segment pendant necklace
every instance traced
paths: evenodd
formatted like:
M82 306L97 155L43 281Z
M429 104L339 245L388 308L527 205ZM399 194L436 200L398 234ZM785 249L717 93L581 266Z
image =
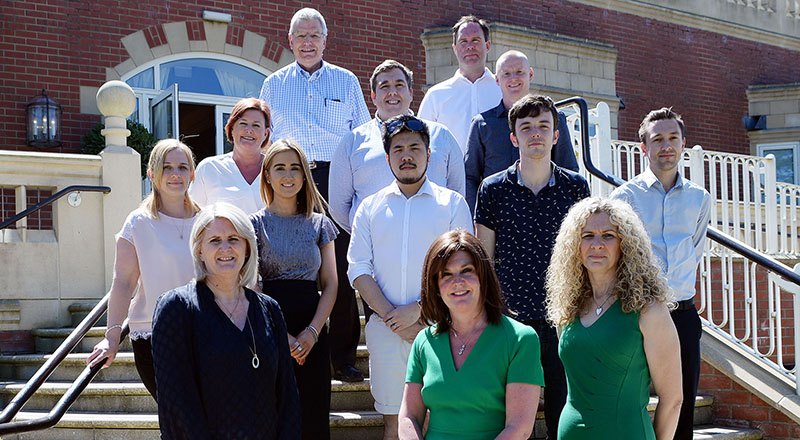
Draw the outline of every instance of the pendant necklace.
M217 303L228 317L233 324L234 322L235 324L233 315L238 308L239 305L241 301L241 300L242 295L244 294L237 296L237 300L234 308L229 313L226 309L222 303L219 299L215 297L215 300Z
M609 294L603 304L598 306L595 310L597 316L601 315L607 302L611 299L613 295ZM595 300L593 295L592 294L592 299L595 304L596 305L597 305L597 301Z
M467 345L467 343L462 341L453 327L451 327L452 330L455 337L461 345L459 349L458 354L459 356L463 355Z
M249 312L246 316L247 325L250 329L252 339L253 343L253 347L248 346L253 356L251 362L251 364L254 369L258 369L260 362L256 352L256 345L253 328L249 320Z

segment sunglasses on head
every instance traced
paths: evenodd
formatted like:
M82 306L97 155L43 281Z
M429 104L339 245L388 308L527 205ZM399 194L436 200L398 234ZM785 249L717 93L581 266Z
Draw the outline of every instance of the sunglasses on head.
M408 128L411 131L418 132L422 132L425 128L423 122L417 119L410 119L406 120L398 120L391 123L387 126L387 131L391 137L396 134L404 127Z

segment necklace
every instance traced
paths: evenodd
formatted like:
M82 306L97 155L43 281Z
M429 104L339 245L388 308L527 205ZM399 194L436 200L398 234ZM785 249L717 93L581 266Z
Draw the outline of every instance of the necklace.
M466 342L462 341L453 327L451 327L453 333L455 337L461 345L459 349L458 354L459 356L463 355L467 345L470 341L469 340Z
M256 345L253 328L249 320L249 314L247 314L246 317L247 324L250 329L252 339L253 343L253 347L248 346L253 356L251 363L252 367L255 369L259 368L260 362L256 352Z
M243 295L243 294L237 296L237 300L234 308L229 313L226 309L223 304L219 299L220 298L215 297L215 300L220 307L232 322L234 322L234 318L233 315L238 308L240 302Z
M184 232L185 224L182 220L184 219L180 219L181 221L180 220L181 225L179 229L178 226L175 226L179 233L180 239L183 240L184 238Z
M601 315L607 302L614 296L610 294L609 294L606 299L602 304L603 305L598 305L596 309L595 310L597 316ZM594 295L592 295L592 299L595 304L596 306L598 302L594 299Z

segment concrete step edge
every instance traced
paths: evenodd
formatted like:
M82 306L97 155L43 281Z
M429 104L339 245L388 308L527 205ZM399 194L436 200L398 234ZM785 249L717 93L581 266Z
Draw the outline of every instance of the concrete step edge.
M114 381L106 382L97 381L89 383L82 394L91 396L106 395L149 395L148 391L141 382L125 381ZM369 392L370 388L369 377L361 382L350 383L331 380L331 392ZM72 384L71 382L61 381L45 382L37 392L37 394L48 395L62 395ZM26 382L18 381L0 381L0 394L10 394L19 392L24 386Z
M757 429L736 427L726 427L714 425L698 425L694 427L693 440L757 440L762 439L763 433Z
M158 415L154 413L109 413L87 412L68 412L54 427L59 428L117 429L158 429ZM383 421L382 415L374 411L362 411L342 412L330 412L330 427L362 427L383 426ZM22 411L16 416L15 421L30 420L45 416L48 412L42 411Z

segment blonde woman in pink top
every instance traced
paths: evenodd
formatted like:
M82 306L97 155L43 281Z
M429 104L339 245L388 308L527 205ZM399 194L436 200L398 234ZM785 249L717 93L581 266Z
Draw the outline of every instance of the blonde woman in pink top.
M186 284L194 278L194 268L188 239L200 207L190 199L188 188L194 177L194 157L189 147L175 139L166 139L158 142L151 152L147 174L152 183L152 192L137 209L130 213L122 229L116 236L116 254L105 338L95 346L87 361L90 366L104 362L103 368L112 365L119 348L122 323L128 320L136 367L145 386L155 400L156 388L151 347L152 319L156 302L162 293ZM137 294L131 299L135 290Z

